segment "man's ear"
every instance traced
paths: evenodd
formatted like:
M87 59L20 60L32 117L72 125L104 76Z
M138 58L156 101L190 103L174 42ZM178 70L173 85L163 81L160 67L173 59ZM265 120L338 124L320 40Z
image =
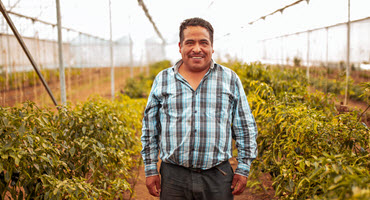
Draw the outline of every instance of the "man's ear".
M181 52L181 42L178 43L179 49L180 54Z

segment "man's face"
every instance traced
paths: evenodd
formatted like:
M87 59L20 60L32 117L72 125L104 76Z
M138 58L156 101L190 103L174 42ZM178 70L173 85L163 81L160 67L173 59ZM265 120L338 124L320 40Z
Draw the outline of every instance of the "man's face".
M199 26L189 26L183 31L184 35L184 41L179 43L180 52L182 57L183 62L183 66L188 70L195 72L201 72L208 69L210 66L210 64L214 50L210 40L210 36L206 28Z

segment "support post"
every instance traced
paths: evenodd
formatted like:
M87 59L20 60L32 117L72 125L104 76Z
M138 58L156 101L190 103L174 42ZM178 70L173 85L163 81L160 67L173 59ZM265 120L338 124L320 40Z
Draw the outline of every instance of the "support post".
M60 0L56 0L57 19L58 38L58 46L59 64L60 81L61 93L61 101L62 105L65 105L66 103L66 96L65 77L65 73L63 59L63 49L62 34L61 17L60 4Z
M346 81L345 96L344 105L346 105L348 104L349 96L349 86L350 68L350 28L351 24L350 19L350 0L348 0L348 14L347 31L347 55L346 76Z
M109 13L110 29L110 57L111 73L111 93L112 101L114 98L114 90L115 92L114 85L114 71L113 54L113 50L112 33L112 28L111 5L111 0L109 0Z
M309 84L310 77L310 73L309 70L310 66L308 65L310 65L309 58L310 60L309 54L310 56L310 31L308 31L307 34L307 60L306 65L307 63L307 69L306 73L308 84Z

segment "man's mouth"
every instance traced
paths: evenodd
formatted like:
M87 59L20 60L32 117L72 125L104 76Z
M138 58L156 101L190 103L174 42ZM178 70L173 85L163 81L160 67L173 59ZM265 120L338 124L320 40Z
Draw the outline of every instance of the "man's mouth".
M204 56L200 56L196 55L198 56L190 56L190 58L197 59L202 59L203 57Z

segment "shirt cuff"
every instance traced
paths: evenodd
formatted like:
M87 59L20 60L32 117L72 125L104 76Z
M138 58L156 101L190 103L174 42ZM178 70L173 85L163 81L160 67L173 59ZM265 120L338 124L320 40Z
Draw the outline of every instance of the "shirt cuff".
M248 177L250 170L250 164L239 163L235 171L235 174L238 174L243 176Z
M149 165L145 165L145 176L147 177L157 175L159 175L157 168L157 164L147 164Z

